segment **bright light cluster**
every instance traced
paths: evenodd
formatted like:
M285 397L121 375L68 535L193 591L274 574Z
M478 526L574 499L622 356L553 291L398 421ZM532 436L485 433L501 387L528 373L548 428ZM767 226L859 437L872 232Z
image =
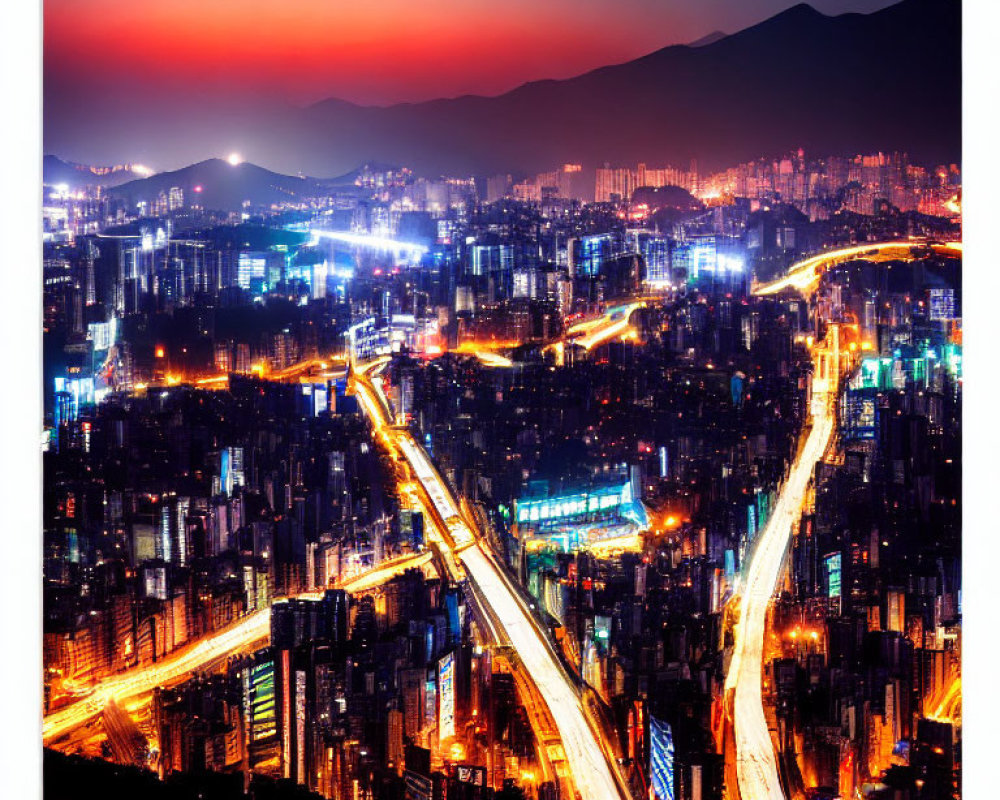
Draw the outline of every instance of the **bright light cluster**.
M362 247L368 247L378 250L397 252L407 252L418 255L422 255L428 252L428 248L423 245L395 240L391 238L373 235L334 231L314 230L312 232L314 239L324 238Z

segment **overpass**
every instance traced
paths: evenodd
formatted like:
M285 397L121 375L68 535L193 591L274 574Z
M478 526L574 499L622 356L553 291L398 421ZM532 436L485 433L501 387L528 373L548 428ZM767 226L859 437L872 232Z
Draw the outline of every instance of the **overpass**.
M526 672L546 705L558 731L578 796L584 800L605 800L631 797L627 784L612 754L613 750L589 715L574 682L562 666L546 634L521 595L460 511L452 493L425 452L406 429L392 426L387 400L371 374L377 367L361 364L351 373L354 390L376 437L392 456L407 463L428 503L428 537L442 552L442 559L456 580L468 579L475 606L482 608L483 624L502 643L509 643L517 653Z
M187 645L148 667L134 669L106 678L74 702L46 715L43 720L43 742L48 745L104 712L110 703L131 704L148 702L154 687L174 685L185 680L193 673L204 671L233 654L266 645L270 636L270 607L247 615L232 625ZM352 593L365 591L386 582L411 568L424 568L431 560L431 552L424 552L406 555L385 561L368 570L346 578L336 586ZM297 594L301 598L320 598L323 592Z
M763 648L768 608L783 565L792 530L801 515L814 467L829 446L834 428L834 393L814 397L811 428L795 459L770 517L757 539L740 595L740 618L736 625L734 651L725 682L727 704L731 700L736 752L736 766L740 795L745 800L784 800L774 751L764 712L762 692L762 672Z

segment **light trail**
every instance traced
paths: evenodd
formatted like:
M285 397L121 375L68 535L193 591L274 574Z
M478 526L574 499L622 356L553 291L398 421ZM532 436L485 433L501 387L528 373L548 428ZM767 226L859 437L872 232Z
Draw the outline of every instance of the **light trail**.
M268 638L270 633L270 608L249 615L225 630L206 638L146 668L129 672L103 680L89 697L45 716L43 723L43 742L47 743L73 730L101 712L109 699L114 698L121 703L187 676L213 662L224 658L260 640Z
M943 692L938 693L939 698L935 704L932 700L932 708L930 712L925 714L927 719L954 724L961 717L962 703L962 682L960 677L954 677Z
M314 370L321 371L325 371L331 369L331 365L336 364L342 366L346 365L346 359L341 356L332 356L327 358L310 358L296 363L275 372L268 376L268 380L286 380Z
M785 800L776 766L776 756L765 718L762 693L763 647L768 608L781 571L793 526L800 517L815 464L823 457L835 429L833 408L837 391L838 366L834 364L832 381L813 379L812 428L789 471L789 476L780 493L771 517L755 543L755 549L740 588L740 616L735 628L735 645L725 684L726 696L733 695L733 723L737 762L736 769L740 795L745 800ZM962 242L935 243L905 240L861 245L822 253L795 264L783 278L754 288L753 293L759 296L771 295L790 288L809 295L816 288L823 273L833 265L858 258L869 260L914 260L928 249L940 255L962 257ZM823 356L817 352L816 376L821 374L818 361ZM954 705L953 695L943 706Z
M300 361L272 373L266 373L263 363L256 365L250 373L261 379L274 382L288 381L309 382L309 376L315 375L316 379L327 379L331 377L342 377L346 368L346 358L337 355L324 358L311 358ZM180 373L169 373L164 378L164 385L171 387L182 385L191 385L208 390L229 388L230 373L212 375L201 377L194 377ZM141 391L151 387L145 383L139 383L134 388ZM159 385L153 382L153 386Z
M588 351L599 345L623 335L629 331L630 325L627 317L603 327L597 329L575 341Z
M221 375L198 379L194 382L198 386L223 385L228 385L229 379L229 374Z
M597 733L588 721L577 689L563 669L543 632L493 559L488 556L480 536L476 536L458 511L458 504L423 449L416 444L408 432L391 429L388 403L369 375L378 367L361 365L353 373L355 391L376 433L389 431L379 438L392 452L403 456L430 502L435 515L428 515L428 529L437 528L437 516L445 526L437 532L444 562L449 565L455 555L473 584L477 601L486 611L488 628L495 620L500 630L494 630L513 646L532 681L546 704L559 732L575 786L582 800L605 800L630 797L625 781L607 754L612 749L599 741Z
M102 680L90 694L63 708L46 715L43 722L43 742L47 744L83 725L101 712L109 700L113 699L130 710L146 705L154 688L178 682L216 662L270 638L270 607L249 615L232 626L177 651L159 662L140 670L134 670ZM371 589L412 568L422 568L431 561L432 553L428 551L408 555L384 562L376 567L343 581L339 588L352 593ZM295 595L301 598L322 598L323 591Z
M451 350L434 349L433 355L428 351L425 355L429 356L431 360L438 358L449 352L457 354L473 356L479 359L485 366L495 368L508 368L513 366L513 360L495 351L499 349L512 349L519 346L520 342L482 342L468 341Z
M507 368L514 365L511 359L495 353L480 350L473 353L485 366L496 368Z
M430 550L419 553L411 554L385 562L377 567L338 583L338 587L352 594L366 591L387 582L393 578L403 574L408 569L421 568L430 562L433 554Z
M578 322L567 329L562 338L547 345L545 350L554 350L558 353L567 344L572 343L580 346L589 351L600 345L618 338L635 338L638 334L630 324L631 315L637 310L647 306L646 299L636 299L611 307L601 315L595 318Z
M733 714L739 788L741 797L748 800L784 800L777 771L775 754L764 713L762 690L762 661L767 612L784 560L793 526L800 517L815 464L823 456L833 433L833 416L829 402L815 403L812 428L780 493L771 516L757 540L754 553L745 577L741 594L740 621L736 624L734 653L726 679L726 692L734 691Z
M485 555L479 543L461 552L460 557L484 600L488 603L545 702L556 724L577 790L584 799L603 800L623 796L595 734L584 716L581 700L528 615L515 599L493 563Z
M929 249L936 254L960 258L962 254L962 242L937 243L914 240L898 240L889 242L869 243L823 252L792 265L785 276L774 281L754 287L753 294L760 296L773 295L789 288L805 293L815 288L822 274L831 266L855 259L866 260L911 260L921 257L921 252Z

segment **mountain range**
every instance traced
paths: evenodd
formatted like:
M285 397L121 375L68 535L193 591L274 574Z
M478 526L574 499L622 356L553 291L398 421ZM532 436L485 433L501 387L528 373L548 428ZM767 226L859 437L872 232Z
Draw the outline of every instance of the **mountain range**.
M802 147L815 156L899 150L926 164L959 161L961 154L961 0L904 0L873 13L827 16L802 3L740 32L667 47L626 63L600 68L571 79L534 81L497 97L471 96L371 108L332 98L294 111L267 111L225 124L239 125L247 156L280 170L331 175L344 173L365 160L405 164L421 175L533 174L573 161L592 167L605 163L685 166L694 158L702 172ZM153 162L158 148L188 129L201 131L191 150L222 139L219 129L193 120L145 120L141 136ZM61 136L56 120L46 119L46 149L52 152ZM118 140L127 141L128 121L115 133ZM76 153L87 144L73 139Z
M130 165L120 165L109 167L94 167L63 160L51 154L43 157L42 172L43 184L52 186L62 184L74 189L86 186L98 186L113 187L143 177L144 173L136 170Z
M279 174L247 162L234 165L222 159L212 158L177 170L159 173L153 176L128 182L109 189L108 194L125 200L133 205L141 201L153 202L161 192L168 193L172 187L183 189L185 205L197 204L208 210L238 211L245 199L257 206L283 202L294 202L305 198L321 196L334 181L323 181L312 178Z

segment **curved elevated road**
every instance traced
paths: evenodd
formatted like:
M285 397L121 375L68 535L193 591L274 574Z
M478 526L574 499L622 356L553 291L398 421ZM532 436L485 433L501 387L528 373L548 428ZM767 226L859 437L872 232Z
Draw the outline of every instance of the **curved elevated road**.
M193 673L201 671L235 653L243 651L258 643L262 646L270 638L270 607L248 615L227 628L209 635L176 651L163 659L147 667L131 670L101 680L90 694L45 716L43 722L43 742L47 744L84 724L102 712L106 705L113 700L121 704L138 699L146 701L156 686L169 686L186 679ZM340 587L350 592L364 591L385 582L409 569L423 567L431 560L430 551L392 559L344 581ZM299 594L303 597L322 597L322 592Z
M852 260L886 261L893 260L911 260L923 257L929 253L958 258L962 258L962 242L933 242L917 240L898 240L878 243L869 243L823 252L792 265L784 277L771 282L755 286L752 292L759 296L772 295L790 288L806 294L815 289L822 274L832 266Z
M733 692L733 715L740 796L746 800L783 800L774 751L764 714L761 685L764 635L768 608L784 559L793 526L799 518L814 467L828 446L834 427L833 413L829 402L824 401L813 417L813 426L792 468L768 522L759 536L741 594L740 620L736 628L736 644L725 684L727 693Z
M630 797L625 781L615 767L595 730L588 721L579 693L562 667L524 602L512 588L459 511L457 502L424 451L404 429L393 428L385 396L370 377L371 366L354 369L352 376L356 394L377 436L392 454L405 459L441 521L442 548L447 556L458 560L476 587L477 598L487 606L486 611L499 625L502 634L517 652L526 671L548 707L559 733L577 792L583 800L607 800Z
M768 608L778 580L794 524L800 517L814 467L829 446L835 426L834 411L836 388L836 377L830 394L814 395L812 407L812 427L791 468L768 523L760 534L746 574L741 597L740 619L736 626L734 652L725 683L727 697L732 696L737 779L742 800L784 800L773 746L764 713L762 690L763 645ZM794 264L785 276L775 281L754 287L754 295L766 296L790 289L808 296L815 291L824 272L835 265L853 260L913 260L931 254L962 258L962 244L904 240L860 245L821 253Z

